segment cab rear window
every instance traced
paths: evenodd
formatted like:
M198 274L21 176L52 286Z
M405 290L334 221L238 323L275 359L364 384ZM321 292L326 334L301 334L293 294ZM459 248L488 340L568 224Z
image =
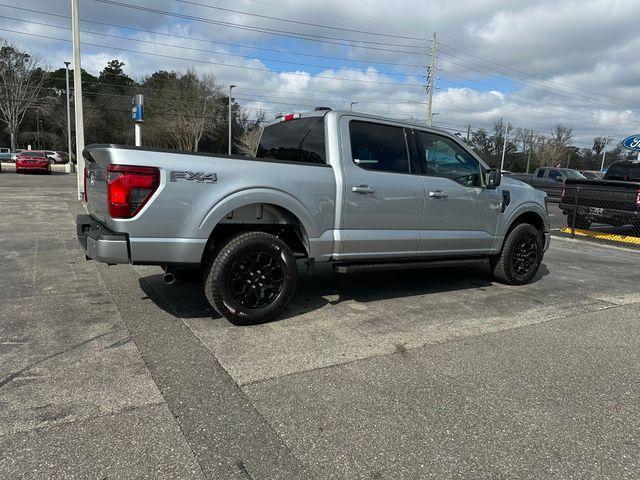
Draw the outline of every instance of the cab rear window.
M266 127L262 135L256 157L303 163L326 164L324 121L324 117L310 117L286 121Z
M604 178L608 180L633 181L636 182L640 181L640 164L632 164L629 163L625 164L613 164L608 170Z

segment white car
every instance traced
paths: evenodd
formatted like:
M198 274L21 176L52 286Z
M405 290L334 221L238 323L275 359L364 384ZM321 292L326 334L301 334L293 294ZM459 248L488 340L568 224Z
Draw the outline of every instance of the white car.
M51 151L45 151L46 156L50 163L50 164L67 163L68 161L68 155L61 153L63 152Z

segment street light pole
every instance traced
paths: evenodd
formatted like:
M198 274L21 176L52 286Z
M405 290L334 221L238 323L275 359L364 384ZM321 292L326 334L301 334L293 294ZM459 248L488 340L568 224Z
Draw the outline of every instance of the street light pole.
M228 154L231 155L232 153L232 89L236 87L236 85L229 85L228 112Z
M76 150L77 186L78 198L82 199L84 195L84 159L82 155L84 148L84 135L83 114L82 91L80 43L79 17L78 0L71 0L72 26L73 47L74 83L74 108L75 118Z
M502 153L501 162L501 171L504 170L505 157L506 153L507 138L508 130L510 126L510 124L505 124L504 131L504 140Z
M604 170L605 160L606 150L606 146L611 142L612 138L613 137L607 137L604 139L602 159L600 171L602 171Z
M65 61L66 75L66 100L67 122L67 133L68 151L68 155L69 161L65 167L66 173L72 173L74 170L73 163L71 162L72 154L71 126L70 99L70 93L69 70L70 62Z

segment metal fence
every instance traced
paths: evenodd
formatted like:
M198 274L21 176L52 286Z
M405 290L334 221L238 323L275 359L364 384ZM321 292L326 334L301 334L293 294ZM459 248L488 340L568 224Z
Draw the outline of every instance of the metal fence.
M548 209L552 234L574 237L582 237L621 242L640 246L640 190L618 186L581 186L564 186L560 192L548 192Z

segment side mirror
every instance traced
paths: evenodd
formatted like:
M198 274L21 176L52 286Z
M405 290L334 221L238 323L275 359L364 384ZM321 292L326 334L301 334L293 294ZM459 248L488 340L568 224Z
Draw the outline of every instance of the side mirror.
M501 185L501 178L502 174L500 169L492 169L488 171L486 185L488 189L494 189Z

